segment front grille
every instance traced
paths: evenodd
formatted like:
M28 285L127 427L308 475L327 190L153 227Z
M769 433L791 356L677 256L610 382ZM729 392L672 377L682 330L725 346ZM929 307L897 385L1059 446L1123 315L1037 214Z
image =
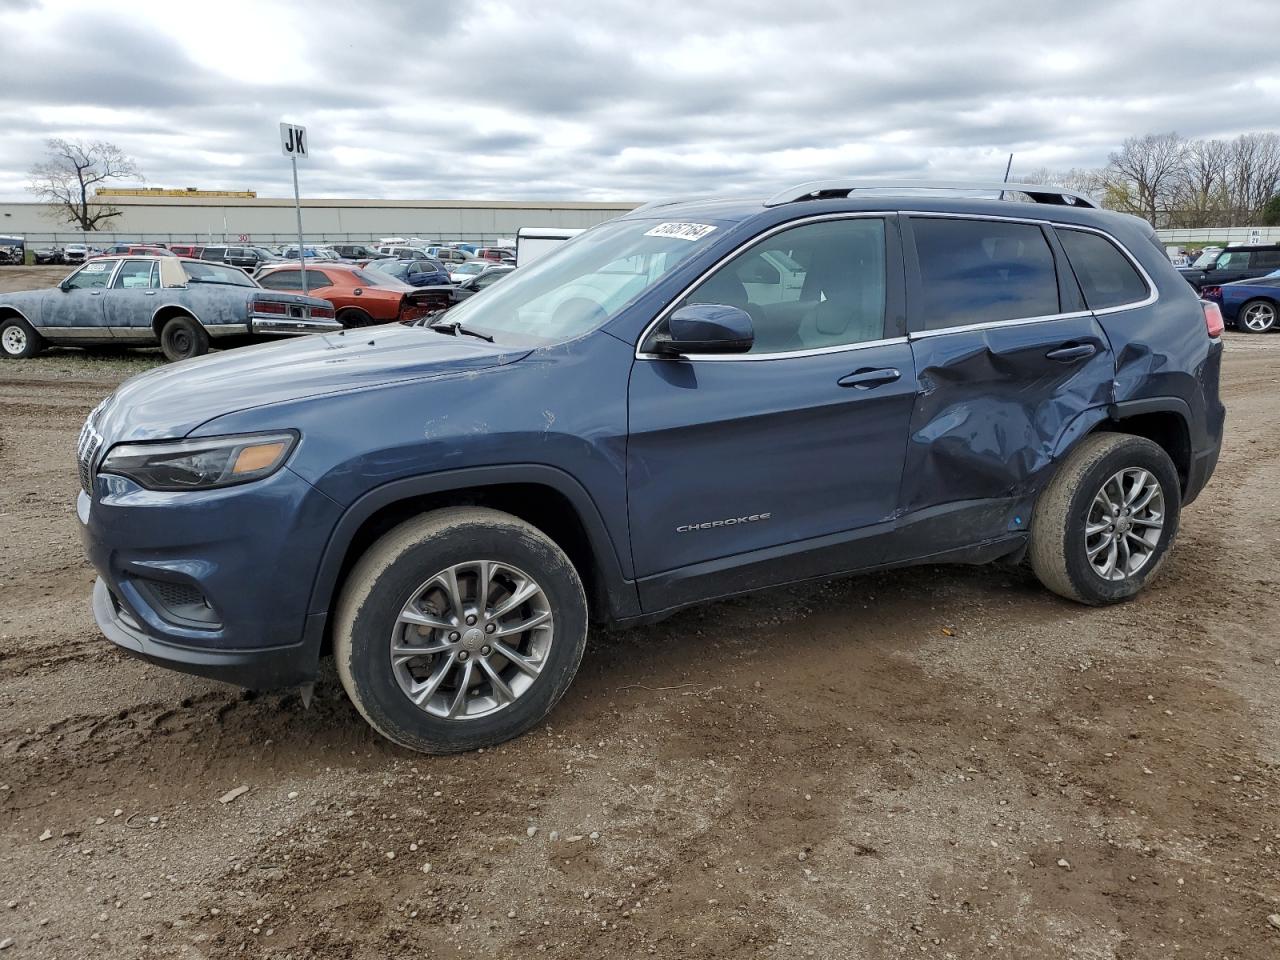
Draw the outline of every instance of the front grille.
M93 410L83 426L78 438L76 455L78 476L82 488L86 494L92 495L92 486L96 456L101 446L103 438L96 428L95 422L108 401L104 400Z

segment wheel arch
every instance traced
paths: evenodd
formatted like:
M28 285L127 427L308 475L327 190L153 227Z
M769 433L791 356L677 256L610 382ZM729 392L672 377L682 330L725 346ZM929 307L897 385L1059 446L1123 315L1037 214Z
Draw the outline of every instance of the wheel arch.
M322 556L314 584L309 609L312 614L329 612L354 563L379 536L408 518L442 507L480 505L502 510L537 527L565 551L582 578L593 617L614 621L640 613L635 585L624 578L615 546L593 501L577 481L559 469L542 464L464 469L393 481L368 492L351 504L340 518Z
M1177 397L1158 397L1114 403L1104 407L1093 408L1076 418L1064 435L1054 459L1057 464L1086 436L1101 432L1125 433L1146 438L1160 446L1170 457L1178 474L1183 494L1187 491L1193 465L1192 428L1192 410L1187 402Z
M156 309L152 316L151 325L155 337L159 340L163 326L171 319L177 316L185 316L193 320L203 328L203 323L197 315L189 308L183 305L173 304L166 304Z
M27 323L34 331L35 328L28 317L18 308L6 303L0 303L0 322L12 318L20 319Z

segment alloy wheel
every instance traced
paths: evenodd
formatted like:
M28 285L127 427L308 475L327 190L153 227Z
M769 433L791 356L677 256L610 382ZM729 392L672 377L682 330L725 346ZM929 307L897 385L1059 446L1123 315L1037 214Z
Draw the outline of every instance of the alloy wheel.
M1149 470L1135 467L1119 471L1104 483L1093 499L1085 525L1084 537L1087 558L1095 573L1106 580L1123 580L1141 571L1155 555L1165 521L1164 496L1159 481Z
M1273 327L1276 321L1276 309L1271 304L1261 302L1251 304L1242 312L1241 321L1251 332L1265 332Z
M550 602L542 587L525 572L509 564L485 559L458 563L434 575L415 590L401 610L391 635L389 652L393 673L402 692L419 708L435 716L452 720L469 720L490 715L505 708L530 691L546 662L555 634Z

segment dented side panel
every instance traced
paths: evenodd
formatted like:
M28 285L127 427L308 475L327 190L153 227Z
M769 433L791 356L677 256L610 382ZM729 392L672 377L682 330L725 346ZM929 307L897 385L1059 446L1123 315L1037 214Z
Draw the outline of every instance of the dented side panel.
M911 341L920 392L912 416L900 508L905 515L945 502L1024 498L1038 490L1065 437L1103 418L1112 399L1114 361L1107 336L1092 314L919 336ZM1087 346L1095 350L1091 356L1072 360L1052 359L1050 352ZM973 542L1005 532L1003 522L997 530L973 532Z

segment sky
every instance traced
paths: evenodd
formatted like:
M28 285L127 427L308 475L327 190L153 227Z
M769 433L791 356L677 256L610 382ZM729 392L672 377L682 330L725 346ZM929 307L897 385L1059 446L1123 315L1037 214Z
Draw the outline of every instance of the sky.
M761 194L799 181L836 176L1000 180L1010 151L1018 171L1100 166L1127 136L1174 130L1186 136L1221 136L1280 129L1280 0L1236 0L1226 9L1169 0L856 0L504 2L500 0L361 0L357 2L0 0L0 200L28 200L27 175L50 137L110 140L136 159L148 186L256 190L260 196L291 196L290 166L279 150L279 122L306 125L312 154L299 171L304 196L409 199L645 200L670 196Z

